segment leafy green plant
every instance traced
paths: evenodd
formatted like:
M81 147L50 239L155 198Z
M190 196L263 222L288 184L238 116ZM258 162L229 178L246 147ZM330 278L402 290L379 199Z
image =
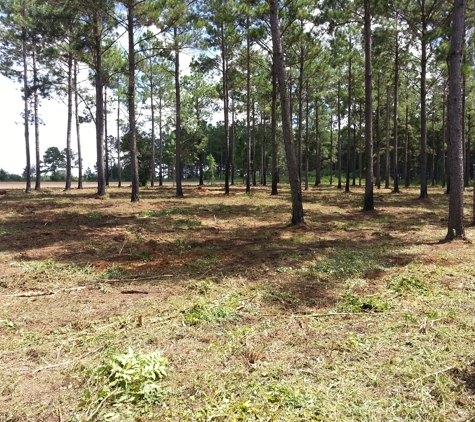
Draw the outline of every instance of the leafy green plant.
M206 180L207 180L212 184L214 183L217 166L216 160L212 154L209 154L206 158L208 168L206 169L205 174Z
M232 318L236 316L237 314L235 310L229 306L223 305L212 306L201 304L196 304L184 312L184 320L185 324L192 325L196 325L203 321L213 323L218 322Z
M86 371L89 381L84 393L83 406L89 405L90 410L86 413L88 421L102 414L106 415L110 420L113 413L106 408L112 406L115 410L129 407L133 405L139 408L151 404L158 404L162 402L163 392L159 382L166 374L167 360L157 351L147 354L135 353L130 349L126 354L114 354L102 364Z

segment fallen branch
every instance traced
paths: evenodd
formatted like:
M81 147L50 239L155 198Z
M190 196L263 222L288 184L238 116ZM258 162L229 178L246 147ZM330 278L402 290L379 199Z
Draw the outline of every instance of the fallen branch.
M87 420L93 420L95 417L99 412L106 401L111 397L118 392L118 389L115 390L107 395L99 404L96 408L91 414L87 416Z
M88 288L85 286L78 286L80 287L66 288L60 289L56 291L39 291L25 292L16 294L12 294L4 295L2 296L9 297L32 297L43 296L54 295L61 292L66 292L71 291L82 290Z
M355 313L350 313L334 313L314 314L310 314L296 315L292 315L292 317L304 318L305 317L315 318L324 317L340 316L355 315L368 315L368 313L361 312Z
M153 293L155 292L151 292L139 290L122 290L121 293L124 294L146 294Z

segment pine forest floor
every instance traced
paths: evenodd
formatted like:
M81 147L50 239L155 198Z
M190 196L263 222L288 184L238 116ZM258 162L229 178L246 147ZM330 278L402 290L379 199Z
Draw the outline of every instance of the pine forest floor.
M289 189L282 184L279 196L269 196L269 188L257 187L247 196L242 185L233 187L226 198L221 186L184 186L184 199L177 199L172 186L142 189L140 203L130 203L130 189L109 188L105 198L96 200L94 187L65 193L61 188L47 188L28 195L3 183L8 193L0 197L0 421L181 421L475 421L475 266L475 227L466 227L467 241L445 242L448 198L441 189L430 189L428 199L419 201L416 187L395 194L387 190L375 191L376 212L361 212L363 189L355 188L348 194L328 185L304 191L306 226L290 227ZM472 189L468 189L466 215L470 217Z

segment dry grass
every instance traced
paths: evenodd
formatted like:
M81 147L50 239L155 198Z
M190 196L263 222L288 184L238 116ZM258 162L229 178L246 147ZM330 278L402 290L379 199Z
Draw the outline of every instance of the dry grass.
M327 186L305 192L306 227L288 227L290 210L286 188L278 197L270 197L267 189L257 188L247 197L239 186L226 198L219 187L185 187L185 199L175 199L172 186L141 191L141 203L130 204L128 191L111 188L105 200L95 200L93 189L68 193L55 189L29 195L10 189L0 200L0 295L0 421L66 421L107 420L134 421L475 421L475 361L474 357L475 287L475 256L472 242L441 243L446 231L447 197L433 189L428 200L416 200L417 190L407 190L401 194L378 191L375 212L361 213L362 190L347 194ZM160 393L153 402L115 404L91 387L94 369L111 357L131 349L144 354L158 350L168 359L167 376L159 381ZM473 239L474 228L469 227L466 234Z

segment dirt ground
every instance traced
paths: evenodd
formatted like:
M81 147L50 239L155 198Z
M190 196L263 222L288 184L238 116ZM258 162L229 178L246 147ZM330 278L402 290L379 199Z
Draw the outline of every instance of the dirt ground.
M470 269L475 260L471 241L443 243L447 216L443 194L435 190L426 201L415 201L415 189L395 196L384 190L376 194L376 212L360 212L361 190L345 195L331 187L314 188L306 194L306 227L290 227L289 193L284 186L279 197L270 197L267 188L255 188L250 196L237 186L225 198L221 187L186 185L184 199L175 198L173 186L142 189L140 203L129 203L129 188L109 188L105 198L94 197L95 182L82 191L62 192L62 183L42 183L42 192L22 193L23 184L0 184L8 193L0 197L0 392L0 421L60 421L99 420L108 403L86 401L87 371L115 349L161 350L173 369L166 386L173 392L163 400L169 404L145 415L116 420L259 420L238 404L248 401L265 420L314 420L319 411L325 420L417 420L417 413L426 420L469 420L473 415L474 393L469 368L473 354L462 357L460 347L449 356L439 352L437 364L427 357L410 375L402 375L404 353L413 353L401 339L413 329L421 348L448 341L436 323L450 330L475 321L475 309L470 300L475 271ZM375 403L394 393L392 386L379 383L352 391L360 381L350 377L347 381L349 390L336 398L319 376L332 377L338 385L348 375L335 375L353 359L360 359L363 370L353 361L352 370L363 371L383 360L399 368L379 375L399 389L401 411L377 403L367 411L367 419L356 417L356 403L369 393ZM259 400L251 394L278 384L295 391L314 392L320 404L291 405L279 397L277 408L270 398ZM430 382L425 375L447 368L447 376L457 370L467 380L433 398L422 398ZM450 310L443 311L431 292L426 301L417 289L424 289L429 278L466 313L452 325ZM189 320L190 310L220 308L223 319L201 316ZM342 314L344 319L321 325L321 318L309 319L308 315ZM362 338L374 338L371 358L365 351ZM417 395L405 377L424 383ZM473 337L468 331L451 340L453 345ZM420 338L425 318L428 333L433 331L434 339ZM412 282L410 294L393 285ZM389 338L389 330L402 330L399 338ZM431 299L439 314L427 314ZM429 410L439 401L444 403L444 410ZM355 407L337 407L354 399ZM473 238L474 227L467 227L468 238ZM394 310L385 315L385 302ZM377 329L389 323L384 335Z

